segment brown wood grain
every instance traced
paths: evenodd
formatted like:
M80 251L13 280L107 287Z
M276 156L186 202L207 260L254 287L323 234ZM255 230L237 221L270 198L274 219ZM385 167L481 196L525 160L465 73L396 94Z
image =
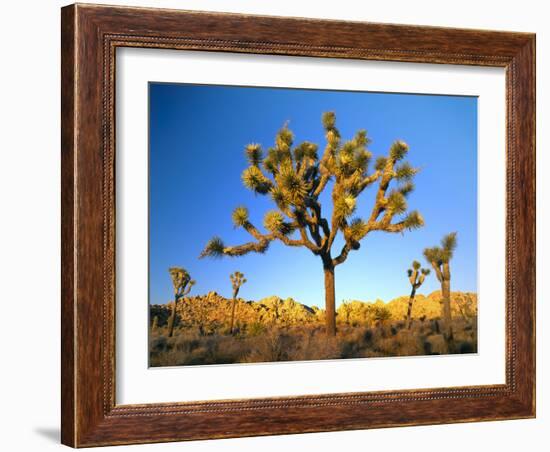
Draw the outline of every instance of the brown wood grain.
M62 436L62 442L73 447L339 430L533 417L535 413L535 38L533 34L289 18L285 18L76 4L62 9ZM506 295L506 385L255 399L119 406L115 402L114 320L115 316L115 212L114 72L116 48L123 46L307 56L505 67L506 71L507 138Z
M75 299L74 294L74 226L75 222L74 211L74 170L73 165L75 154L74 138L75 120L74 96L75 66L74 52L75 46L74 33L74 8L62 9L62 20L61 39L62 43L61 58L61 69L62 73L61 90L62 94L61 103L62 119L61 142L61 229L61 254L62 258L61 285L61 388L62 392L61 409L63 417L61 439L64 444L75 444L74 431L75 412L74 408L76 388L74 384L75 367L74 362L74 345L75 336L74 321L75 309L72 305Z

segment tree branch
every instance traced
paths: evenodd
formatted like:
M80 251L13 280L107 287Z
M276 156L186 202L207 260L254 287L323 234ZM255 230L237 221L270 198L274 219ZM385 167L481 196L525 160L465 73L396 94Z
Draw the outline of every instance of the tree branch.
M378 169L372 174L364 178L359 187L358 194L362 192L366 188L373 183L380 177L381 173Z
M386 224L382 222L377 222L372 229L373 230L377 230L389 232L394 233L398 233L403 231L406 227L405 223L406 222L402 221L394 224Z
M441 271L441 269L438 263L434 261L430 262L436 273L436 276L439 282L442 282L443 280L443 275Z
M245 230L256 239L256 241L234 246L225 246L220 238L215 238L210 241L202 252L200 257L211 256L218 257L223 255L232 256L241 256L253 252L262 253L266 251L270 242L274 240L275 236L272 234L262 235L255 226L247 220L241 225Z
M412 286L415 288L416 288L417 279L418 271L415 269L413 269L413 272L412 272L410 277L409 278L410 281Z
M278 239L286 245L288 246L297 247L304 246L311 250L314 254L318 254L319 251L316 246L306 239L298 240L292 239L282 234L278 233L273 233L274 237Z
M299 232L302 240L300 241L295 241L297 242L301 242L301 244L311 250L314 254L318 254L321 248L316 244L310 241L310 240L307 235L305 228L300 226L299 228ZM277 236L280 240L284 243L288 245L287 241L288 237L284 236L283 235L284 240ZM296 246L294 245L289 245L292 246Z
M315 243L318 247L322 247L322 240L319 231L319 220L314 209L312 215L308 215L306 211L305 216L308 230Z
M254 225L248 221L247 221L243 224L243 228L251 235L257 240L260 241L266 238L264 235L260 233Z
M450 280L450 269L448 261L443 263L443 267L442 276L443 276L445 280Z
M233 256L241 256L253 252L262 253L266 251L268 247L271 240L266 237L266 238L256 242L249 242L241 245L224 247L223 252L224 255Z
M351 250L358 250L360 247L360 243L355 241L346 241L340 253L337 257L332 260L333 266L336 266L342 263L347 259L348 255Z
M328 182L330 179L330 173L321 162L320 168L321 176L319 183L313 193L315 197L319 196L326 186Z
M306 206L310 208L314 211L315 215L315 224L322 229L324 235L326 240L330 235L330 229L328 223L326 219L322 217L322 206L318 200L311 198L306 199ZM324 242L324 240L321 241ZM322 242L321 245L322 247Z

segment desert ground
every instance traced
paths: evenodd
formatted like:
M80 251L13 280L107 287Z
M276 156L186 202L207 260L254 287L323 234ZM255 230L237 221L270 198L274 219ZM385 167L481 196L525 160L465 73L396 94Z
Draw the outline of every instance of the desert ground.
M446 340L442 331L441 314L441 291L436 291L426 296L418 294L414 300L411 326L407 329L406 320L409 296L401 296L386 303L381 300L370 302L351 300L340 303L336 317L337 331L335 336L325 334L325 311L315 306L309 307L290 298L284 299L274 296L255 301L235 300L233 330L229 324L234 301L212 292L205 295L186 297L178 303L173 336L169 335L168 325L172 309L172 303L150 306L150 367L169 366L244 363L405 356L477 353L477 297L475 293L451 292L452 338Z

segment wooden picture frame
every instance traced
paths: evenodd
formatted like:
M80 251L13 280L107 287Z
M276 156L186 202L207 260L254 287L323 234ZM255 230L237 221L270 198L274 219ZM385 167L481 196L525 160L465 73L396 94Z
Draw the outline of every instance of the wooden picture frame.
M343 430L412 425L527 418L535 417L535 34L227 14L75 4L62 8L62 382L62 443L76 447ZM499 385L335 394L309 396L135 405L115 404L115 122L115 50L119 47L138 47L375 60L502 67L506 69L506 384Z

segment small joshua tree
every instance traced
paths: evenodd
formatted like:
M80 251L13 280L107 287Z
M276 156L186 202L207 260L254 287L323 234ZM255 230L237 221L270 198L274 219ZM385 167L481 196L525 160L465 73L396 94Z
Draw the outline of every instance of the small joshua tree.
M247 282L246 278L244 278L244 274L238 271L236 271L230 275L230 279L232 284L233 293L232 300L231 316L230 325L230 334L233 334L234 322L236 301L240 288L243 284Z
M452 327L451 302L451 293L450 282L451 278L450 263L457 245L456 232L452 232L444 236L441 241L441 246L437 246L424 249L424 256L434 269L436 276L441 285L442 301L442 316L444 324L444 336L447 341L452 341L453 337Z
M268 195L273 201L277 209L266 212L264 219L265 234L252 224L247 207L239 206L233 211L232 218L236 227L241 227L251 235L253 241L235 246L228 246L218 237L214 237L206 245L200 257L241 256L250 252L264 253L272 241L279 241L290 247L305 247L321 260L324 272L326 316L326 330L329 335L335 335L336 329L335 302L335 267L345 262L350 252L360 248L360 242L372 231L398 233L423 226L423 219L417 211L407 212L407 196L415 189L412 180L418 170L403 161L408 151L408 145L398 140L392 144L387 155L376 159L374 170L370 170L371 153L367 148L369 141L365 130L358 131L353 139L343 141L335 124L335 113L329 112L324 114L322 120L327 143L320 158L317 152L318 146L307 141L293 147L293 133L285 126L277 133L274 146L264 152L259 144L249 144L245 150L249 165L242 173L243 184L256 194ZM377 182L377 188L370 214L365 219L353 217L359 197L364 190ZM331 186L332 215L328 218L321 204L322 194ZM343 237L343 247L333 258L333 246L340 232Z
M152 331L156 331L158 328L159 319L157 315L155 315L153 319L152 327Z
M191 278L188 272L184 269L180 267L173 267L168 270L171 277L174 289L174 302L168 324L168 336L172 338L175 325L177 310L177 305L180 300L188 294L195 283Z
M417 289L422 285L427 275L429 276L430 270L426 268L421 268L421 264L416 260L412 262L412 268L408 269L407 272L412 288L408 304L407 314L406 321L406 328L409 329L411 328L411 320L412 308Z

